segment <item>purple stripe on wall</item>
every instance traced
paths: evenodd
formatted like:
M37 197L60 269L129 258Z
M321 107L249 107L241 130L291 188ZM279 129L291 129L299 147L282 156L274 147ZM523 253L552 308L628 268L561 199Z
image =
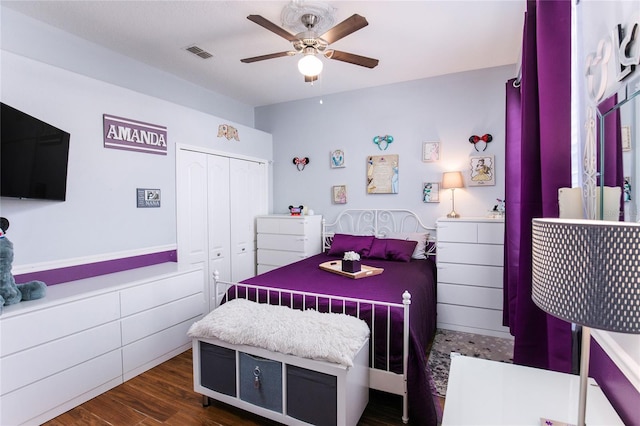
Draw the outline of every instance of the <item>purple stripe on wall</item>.
M44 282L49 286L61 283L93 277L126 270L168 262L177 262L177 250L171 250L169 251L161 252L106 261L36 272L23 274L15 276L16 283L24 283L33 280L39 280Z
M591 347L589 369L589 375L595 379L598 383L625 425L640 425L640 394L617 366L596 341L592 338Z

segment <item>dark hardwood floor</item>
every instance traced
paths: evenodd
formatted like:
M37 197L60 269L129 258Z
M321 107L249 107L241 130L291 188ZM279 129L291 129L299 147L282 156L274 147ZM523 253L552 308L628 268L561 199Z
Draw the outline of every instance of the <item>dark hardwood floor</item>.
M161 424L186 426L195 425L277 425L277 423L213 400L208 408L202 406L202 396L193 391L192 354L190 349L168 361L61 415L44 424L48 426L89 425L115 425L119 426L140 425L148 426ZM371 390L369 403L359 423L362 426L401 425L401 397Z

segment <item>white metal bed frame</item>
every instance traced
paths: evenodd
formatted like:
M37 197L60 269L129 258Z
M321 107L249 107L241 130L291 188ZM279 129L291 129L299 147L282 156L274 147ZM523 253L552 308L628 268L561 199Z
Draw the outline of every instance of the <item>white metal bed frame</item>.
M322 225L323 250L326 251L330 248L333 235L337 233L356 235L372 235L376 237L386 237L391 236L395 233L429 233L426 256L436 256L436 228L426 226L414 212L404 209L348 209L341 212L333 222L329 223L323 218Z
M246 284L221 281L216 271L214 277L214 293L217 307L228 290L235 289L235 296L246 297L253 289L256 295L267 294L267 303L272 303L272 294L277 293L275 303L282 304L283 294L293 303L294 298L303 300L302 309L318 308L320 301L328 301L330 310L332 306L342 306L343 314L346 302L356 304L356 317L360 318L360 309L362 305L371 306L374 313L377 306L386 310L386 365L384 369L374 367L375 350L371 351L369 374L369 388L403 396L403 411L402 420L405 425L409 421L408 406L408 384L407 380L409 344L409 325L411 296L407 290L403 293L401 302L393 303L328 295L319 293L296 291ZM323 217L322 226L323 250L329 250L333 236L337 233L356 235L372 235L378 237L392 236L393 233L406 232L429 232L426 256L435 256L436 247L435 242L436 228L425 226L417 215L413 211L402 209L348 209L341 212L333 222L327 224ZM403 337L402 374L391 371L389 359L390 343L391 309L403 309ZM372 315L371 334L370 340L375 346L374 325L376 315ZM316 303L306 304L308 298ZM243 292L237 291L244 288Z

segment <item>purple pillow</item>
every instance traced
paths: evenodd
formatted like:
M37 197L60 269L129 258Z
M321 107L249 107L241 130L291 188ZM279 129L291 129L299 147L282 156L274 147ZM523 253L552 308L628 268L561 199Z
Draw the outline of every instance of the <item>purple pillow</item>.
M369 254L370 248L374 239L374 236L362 236L342 234L335 234L332 241L330 249L328 253L329 255L338 256L343 256L344 253L348 251L353 251L359 253L363 257L367 257Z
M368 257L370 258L383 259L387 259L386 244L386 239L374 238L369 253Z
M409 262L411 258L417 243L416 241L407 240L389 239L385 239L386 245L386 255L387 259L400 261L405 262Z

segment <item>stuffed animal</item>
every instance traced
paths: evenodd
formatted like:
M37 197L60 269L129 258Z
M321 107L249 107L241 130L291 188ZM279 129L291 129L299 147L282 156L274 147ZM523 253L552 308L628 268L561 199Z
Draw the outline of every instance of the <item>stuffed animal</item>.
M0 217L0 306L14 304L23 301L34 300L44 297L46 292L46 284L41 281L32 281L21 284L16 284L14 277L11 272L12 264L14 256L13 245L11 241L6 236L6 232L9 226L9 222L5 217Z

